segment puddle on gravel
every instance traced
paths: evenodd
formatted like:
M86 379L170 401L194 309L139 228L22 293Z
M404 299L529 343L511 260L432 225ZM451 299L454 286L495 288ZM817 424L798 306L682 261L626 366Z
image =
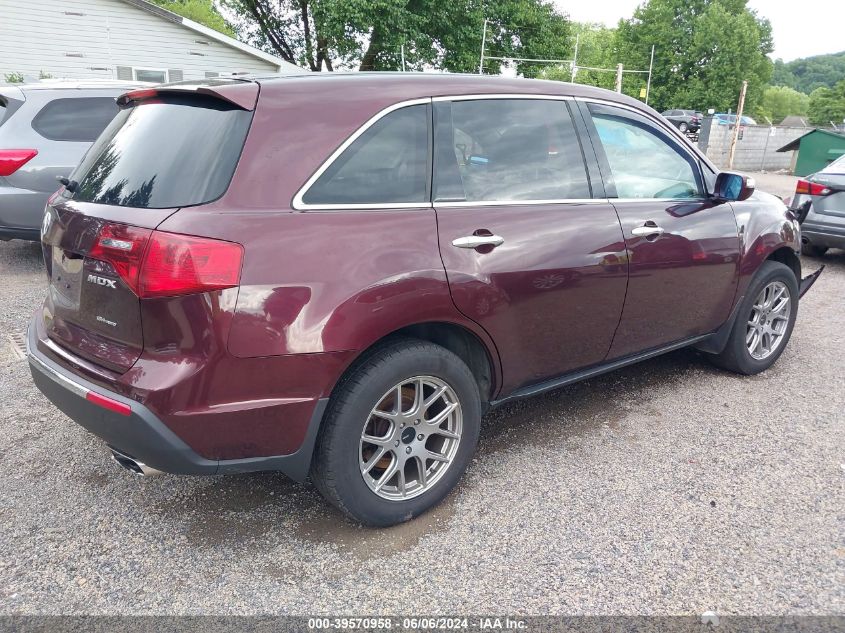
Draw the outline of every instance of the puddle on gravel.
M178 523L187 542L201 547L261 545L271 547L285 540L294 539L317 546L334 545L346 553L363 559L377 554L383 556L406 549L416 544L422 536L445 529L455 512L455 501L460 485L436 508L415 520L391 528L379 529L365 528L351 521L321 498L313 486L296 483L279 474L261 473L217 478L185 495L175 496L153 506L150 511L158 513L168 522Z
M202 547L228 545L242 545L271 538L273 534L283 534L293 506L308 506L309 492L316 496L316 491L297 483L278 473L255 473L249 474L190 479L189 489L183 494L178 494L161 499L161 492L153 492L158 501L150 506L150 512L159 514L163 520L176 526L190 544ZM169 477L165 475L143 483L150 487L164 485Z
M289 534L300 540L317 545L334 545L345 553L362 560L377 557L385 557L414 548L424 536L439 533L446 530L455 514L458 496L461 488L461 483L439 505L423 515L405 523L387 528L367 528L352 522L331 506L317 516L310 517L289 528Z

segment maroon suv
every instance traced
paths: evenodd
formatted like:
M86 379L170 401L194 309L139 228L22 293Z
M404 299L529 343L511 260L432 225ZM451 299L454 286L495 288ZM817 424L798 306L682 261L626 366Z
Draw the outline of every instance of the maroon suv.
M410 519L440 501L457 482L475 450L482 413L501 403L543 392L684 346L697 346L721 366L747 375L765 370L781 355L794 325L800 296L816 277L800 281L799 226L778 198L755 191L751 179L718 170L657 113L632 99L608 91L564 83L467 76L392 74L324 75L175 84L127 93L119 99L120 112L48 205L41 232L50 292L29 327L29 353L34 382L63 412L106 441L118 462L134 472L200 474L279 470L300 481L308 476L331 502L362 523L383 526Z

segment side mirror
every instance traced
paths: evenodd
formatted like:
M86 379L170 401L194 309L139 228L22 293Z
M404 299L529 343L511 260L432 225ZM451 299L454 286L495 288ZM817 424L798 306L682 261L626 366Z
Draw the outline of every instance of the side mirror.
M717 176L714 189L714 195L718 198L730 201L742 201L748 199L755 191L755 182L753 178L736 173L728 172L720 172Z

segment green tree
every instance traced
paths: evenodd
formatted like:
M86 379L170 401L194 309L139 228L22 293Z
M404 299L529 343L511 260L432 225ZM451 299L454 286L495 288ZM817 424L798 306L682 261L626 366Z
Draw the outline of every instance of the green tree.
M572 39L577 38L578 46L577 65L593 68L615 68L617 63L616 30L599 24L589 23L572 23ZM581 69L576 72L575 82L610 89L615 87L615 74L611 72L603 72L586 69ZM570 81L572 77L571 66L567 65L547 67L540 74L540 78L562 81ZM623 88L629 87L623 82Z
M810 100L808 96L791 88L784 86L770 86L765 89L760 105L755 114L767 118L774 123L778 123L788 116L793 115L806 116Z
M235 35L233 28L230 26L214 5L213 0L151 0L156 4L168 10L178 14L231 37Z
M772 76L770 81L772 86L783 86L795 89L797 83L797 79L791 70L789 65L785 63L782 59L776 59L774 62Z
M620 21L618 32L620 57L629 67L647 68L651 46L655 46L654 69L650 102L658 109L679 108L724 110L735 108L743 80L748 80L747 110L752 111L758 103L771 75L773 65L766 55L772 51L771 27L768 21L757 16L747 5L747 0L647 0L635 12L631 19Z
M808 117L813 124L821 126L828 126L831 122L838 126L842 124L845 119L845 80L842 80L832 88L821 87L814 90L809 96Z
M407 68L421 70L427 66L457 72L476 72L478 68L483 26L487 19L485 50L489 55L498 57L563 58L571 52L570 23L548 0L499 0L483 3L473 0L223 0L239 18L238 29L248 41L291 62L315 70L333 70L335 66L365 70L400 70L403 46ZM544 65L521 62L516 69L525 76L536 76ZM485 72L498 72L499 60L489 60L484 66Z

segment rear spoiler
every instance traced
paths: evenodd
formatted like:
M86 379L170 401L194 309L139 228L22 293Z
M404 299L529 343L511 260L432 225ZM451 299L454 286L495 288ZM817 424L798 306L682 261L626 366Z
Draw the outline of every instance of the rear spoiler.
M18 87L6 85L0 86L0 105L6 106L0 112L0 124L4 123L8 119L9 119L16 110L22 106L26 99L24 92Z
M130 91L118 97L117 102L118 106L123 107L134 101L139 101L161 95L172 94L176 95L189 93L210 96L227 102L239 108L249 111L254 110L257 100L259 89L259 85L253 81L241 81L185 82L174 84L166 84L152 88L146 88Z

